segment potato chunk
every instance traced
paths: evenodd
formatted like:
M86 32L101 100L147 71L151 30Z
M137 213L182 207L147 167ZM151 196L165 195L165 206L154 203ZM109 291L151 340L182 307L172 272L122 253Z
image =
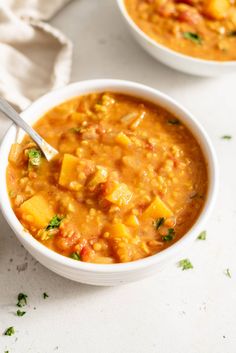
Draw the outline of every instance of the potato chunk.
M114 238L124 238L129 239L131 236L128 228L122 223L112 224L108 229L108 233L109 232L111 237Z
M139 225L139 220L137 216L135 215L130 215L126 220L126 224L129 226L134 227L138 227Z
M13 144L12 144L9 155L9 162L10 162L16 165L20 165L20 164L22 160L22 154L23 150L21 145L17 143Z
M96 169L97 169L95 173L92 177L88 184L88 187L91 191L95 189L100 183L104 183L106 182L108 177L108 173L107 169L101 166L97 166Z
M76 157L70 154L65 154L63 158L59 179L59 183L60 185L65 187L69 187L70 182L76 181L77 179L77 167L79 163L79 159Z
M213 19L218 20L225 18L230 7L230 1L228 0L207 0L209 1L205 1L204 13L208 16Z
M122 223L112 224L108 229L108 231L110 235L109 238L109 242L111 246L113 251L113 255L117 258L119 262L128 262L134 259L135 254L137 249L136 248L133 244L133 239L132 234L131 234L129 229Z
M49 204L48 202L42 195L38 194L39 195L35 195L26 201L22 203L21 207L20 205L20 210L22 214L22 218L28 223L38 228L42 228L46 227L54 215L53 209L52 208Z
M126 147L131 145L131 143L132 143L130 139L125 133L121 132L116 136L115 141L122 146Z
M152 202L147 208L144 212L143 215L144 218L148 218L149 217L154 219L157 218L162 217L167 218L173 215L173 213L169 207L163 202L159 196L156 196L154 200Z
M132 193L129 189L127 185L123 183L121 183L115 182L112 190L105 198L109 201L119 206L123 206L127 205L130 201L132 197Z
M92 160L86 159L80 159L70 154L64 154L64 157L62 163L59 179L59 185L60 185L71 190L77 191L81 189L87 180L88 177L95 172L95 164Z

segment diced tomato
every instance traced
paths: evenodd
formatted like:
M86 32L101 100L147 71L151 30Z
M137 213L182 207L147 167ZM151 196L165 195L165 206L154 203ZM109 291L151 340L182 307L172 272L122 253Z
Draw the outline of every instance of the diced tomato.
M76 232L74 233L70 236L63 236L63 232L60 231L55 237L55 243L58 248L64 251L68 251L73 249L71 248L77 243L79 238L80 238L80 234L76 233Z
M111 202L105 199L100 199L99 201L99 205L104 212L107 212L110 208L112 204L111 203Z
M186 4L186 9L180 9L179 8L177 17L179 21L188 23L191 25L195 25L201 21L202 20L202 16L200 14L195 8L188 6L188 9Z
M91 254L92 256L93 250L87 245L83 247L80 253L81 260L86 262L87 261L91 260L90 259Z
M147 208L148 204L149 203L141 203L143 204L139 204L137 208L138 208L139 213L142 214L145 209Z
M98 192L100 196L104 196L106 193L106 183L102 183L98 185L97 192Z
M154 145L153 145L149 142L147 141L145 144L145 149L149 150L150 151L154 151L154 147L155 149Z

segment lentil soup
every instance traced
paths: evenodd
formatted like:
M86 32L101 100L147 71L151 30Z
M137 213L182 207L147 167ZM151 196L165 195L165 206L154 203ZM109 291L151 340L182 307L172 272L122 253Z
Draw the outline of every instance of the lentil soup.
M34 126L38 133L60 152L50 163L43 157L35 143L27 135L20 144L12 144L7 171L7 184L13 210L25 229L48 248L79 261L107 264L134 261L157 253L171 245L183 236L192 226L200 214L207 191L208 180L206 163L198 142L179 118L162 108L146 101L125 95L107 92L77 97L50 110Z
M186 55L208 60L225 61L236 61L236 4L235 0L143 0L124 0L128 13L139 28L155 41L176 51Z

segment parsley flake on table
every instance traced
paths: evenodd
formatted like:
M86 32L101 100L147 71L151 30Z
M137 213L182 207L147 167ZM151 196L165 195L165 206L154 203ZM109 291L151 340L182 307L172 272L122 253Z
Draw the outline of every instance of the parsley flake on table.
M22 307L26 305L27 303L27 297L28 297L27 295L23 293L19 293L18 296L18 301L16 305L19 307Z
M232 278L231 273L229 269L230 268L228 268L224 270L224 273L227 277Z
M229 140L233 138L232 137L231 135L223 135L221 138L225 140Z
M45 291L43 294L43 299L45 299L49 297L49 296Z
M7 328L4 333L5 336L13 336L11 335L15 334L15 330L13 326L8 328Z
M202 231L197 238L199 240L206 240L207 231L206 233L206 231Z
M25 315L27 313L24 311L22 311L18 309L16 313L17 315L17 316L21 317Z
M193 266L189 259L183 259L178 262L178 267L181 267L183 271L184 270L193 269Z
M183 36L184 38L189 40L195 43L196 44L202 44L202 39L197 33L193 32L183 32Z

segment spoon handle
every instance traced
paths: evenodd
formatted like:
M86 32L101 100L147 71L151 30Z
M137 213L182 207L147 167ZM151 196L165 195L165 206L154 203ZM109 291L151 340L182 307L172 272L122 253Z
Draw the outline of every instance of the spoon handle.
M8 118L12 120L15 124L23 129L39 146L43 143L43 140L41 136L37 134L37 132L32 129L31 126L26 123L18 114L7 102L7 101L3 99L0 96L0 111L5 114Z
M44 154L47 160L50 161L58 152L43 139L31 126L27 124L6 100L0 97L0 111L16 124L18 126L22 128L33 140L37 144Z

